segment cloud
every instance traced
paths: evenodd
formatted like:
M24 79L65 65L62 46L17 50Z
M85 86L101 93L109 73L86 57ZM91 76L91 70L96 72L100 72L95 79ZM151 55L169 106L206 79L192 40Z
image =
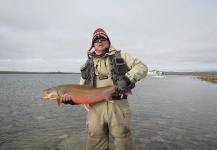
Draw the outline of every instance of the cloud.
M111 40L111 43L119 50L123 50L140 59L147 64L150 69L171 70L194 70L197 68L216 70L217 58L217 43L217 20L216 16L217 10L217 2L213 0L206 1L200 0L193 0L189 1L185 0L176 1L170 0L162 1L158 0L154 1L148 0L129 1L131 0L121 1L116 1L112 0L101 3L95 0L91 1L78 1L64 0L60 1L54 0L37 0L30 1L9 0L5 1L0 1L0 61L0 70L27 70L42 71L51 70L49 71L74 70L79 72L80 65L84 63L87 57L85 52L90 48L93 31L99 27L104 28Z

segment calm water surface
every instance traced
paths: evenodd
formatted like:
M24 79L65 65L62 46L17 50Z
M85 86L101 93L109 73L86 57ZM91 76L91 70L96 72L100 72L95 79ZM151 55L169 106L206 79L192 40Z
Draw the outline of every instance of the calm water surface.
M191 76L169 76L160 79L148 76L147 78L138 82L129 99L132 115L132 133L138 150L217 150L217 145L217 85L198 80ZM17 149L23 150L27 149L36 150L40 149L67 150L84 150L85 146L87 133L85 125L86 119L86 111L82 105L75 106L65 105L58 109L54 101L44 101L40 100L41 95L41 90L57 85L71 83L78 83L80 75L75 75L67 74L63 75L37 74L0 74L0 149ZM110 143L111 149L114 149L112 142Z

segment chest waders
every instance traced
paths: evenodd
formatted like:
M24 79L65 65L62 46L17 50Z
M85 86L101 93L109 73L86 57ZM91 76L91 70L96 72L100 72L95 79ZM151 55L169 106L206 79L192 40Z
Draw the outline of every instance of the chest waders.
M129 150L135 150L133 139L131 133L130 123L131 117L128 101L124 98L126 100L115 101L115 103L109 103L105 101L100 102L91 104L91 108L88 113L87 118L86 126L88 131L88 136L86 146L86 150L90 150L109 149L109 134L110 132L114 140L114 145L116 149ZM116 82L125 76L125 75L129 70L124 60L121 56L120 51L118 51L113 55L108 56L109 67L112 81L116 86ZM88 59L83 67L81 67L81 74L83 79L85 79L85 85L90 85L88 86L96 87L96 78L94 65L93 58ZM115 98L113 94L112 98L115 100L119 100L121 98ZM132 88L134 84L129 87ZM116 97L120 97L119 95Z

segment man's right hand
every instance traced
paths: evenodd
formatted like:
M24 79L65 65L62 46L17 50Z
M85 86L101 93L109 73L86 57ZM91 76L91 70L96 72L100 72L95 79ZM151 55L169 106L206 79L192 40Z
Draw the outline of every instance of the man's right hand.
M125 76L121 78L117 81L116 88L116 92L121 95L125 94L125 93L128 88L128 87L131 83L129 79Z

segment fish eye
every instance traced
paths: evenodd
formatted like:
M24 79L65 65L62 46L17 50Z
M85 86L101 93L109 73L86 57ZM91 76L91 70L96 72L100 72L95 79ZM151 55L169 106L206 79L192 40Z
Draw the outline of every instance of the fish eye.
M48 94L52 93L50 91L46 91L47 95Z

